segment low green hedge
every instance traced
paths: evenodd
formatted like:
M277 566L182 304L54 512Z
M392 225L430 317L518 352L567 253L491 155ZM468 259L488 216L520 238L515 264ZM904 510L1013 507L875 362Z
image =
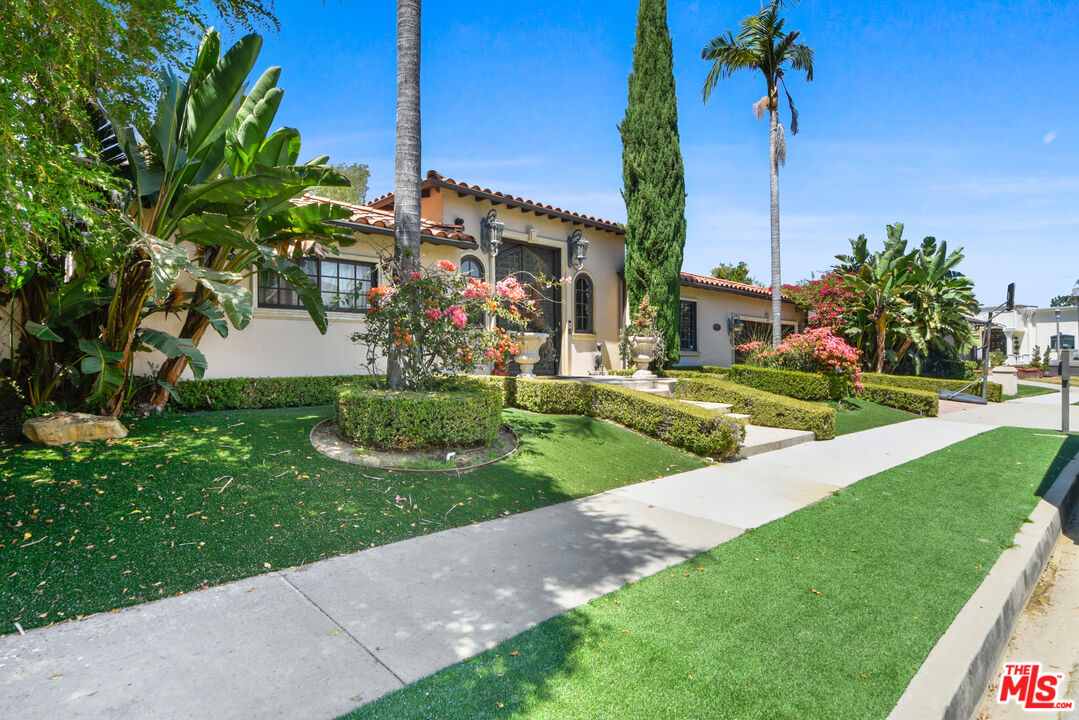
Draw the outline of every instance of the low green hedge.
M588 384L593 396L594 414L657 439L667 444L704 456L719 459L733 456L744 434L742 425L713 411L637 390L606 384Z
M593 404L593 393L590 384L576 381L521 379L514 379L515 393L514 407L539 413L560 414L594 415Z
M866 384L881 385L914 389L937 393L941 390L947 390L958 391L971 382L966 380L956 380L911 376L892 375L873 373L863 373L863 380ZM994 402L1003 402L1003 387L999 383L989 382L987 388L987 400ZM981 387L979 383L967 388L966 392L976 395L980 395Z
M737 364L728 369L727 380L768 392L803 400L838 400L846 394L848 381L845 376L819 374Z
M175 386L170 408L185 411L251 409L326 405L334 403L336 388L347 383L369 384L369 380L362 376L350 376L225 378L181 381Z
M776 394L717 378L703 373L671 371L671 375L679 380L673 388L673 395L678 399L732 404L732 412L750 414L750 423L761 426L813 431L817 440L832 439L835 435L836 410L828 406Z
M494 440L501 425L502 399L493 388L474 386L433 391L406 391L394 392L372 388L367 383L340 386L336 391L335 424L339 432L362 445L373 447L402 449L485 444Z
M711 411L648 393L612 385L574 381L533 380L510 377L469 376L473 380L500 391L506 406L553 414L577 414L598 417L612 421L673 446L704 456L719 459L733 457L744 434L740 423Z
M934 417L938 415L939 409L939 398L937 393L924 390L866 383L860 397L871 402L921 415Z
M726 367L706 365L679 365L672 368L673 370L704 373L724 376L728 374L730 368Z

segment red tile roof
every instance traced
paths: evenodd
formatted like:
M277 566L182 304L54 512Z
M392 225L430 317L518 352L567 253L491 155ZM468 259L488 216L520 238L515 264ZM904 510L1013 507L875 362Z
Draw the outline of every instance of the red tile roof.
M328 203L349 209L352 213L348 222L358 225L392 231L394 227L394 212L365 205L360 205L338 200L325 198L308 193L293 201L298 205L304 205ZM464 226L448 225L421 219L421 234L430 241L436 243L440 240L455 241L450 244L464 244L473 247L477 244L473 237L464 232Z
M436 187L490 200L495 203L501 203L576 224L581 224L622 235L626 232L621 223L581 214L550 205L537 202L486 188L447 178L432 169L427 174L423 184L424 189ZM392 207L394 197L392 192L372 200L371 205L379 208Z
M770 288L732 281L682 271L681 276L681 283L706 288L732 292L745 295L767 298L772 297ZM790 299L784 297L783 302L793 303Z

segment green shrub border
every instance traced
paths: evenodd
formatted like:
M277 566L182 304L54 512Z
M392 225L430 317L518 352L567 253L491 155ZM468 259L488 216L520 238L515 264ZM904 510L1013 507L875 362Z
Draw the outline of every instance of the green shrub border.
M488 444L493 442L501 426L502 396L493 388L476 384L429 391L392 392L373 388L368 383L343 385L336 389L334 425L342 435L362 445L377 448L404 449Z
M936 417L939 413L939 398L937 393L924 390L866 383L860 397L865 400L889 407L907 411L918 415Z
M709 410L641 391L614 385L576 381L539 380L494 376L470 376L470 379L496 388L501 392L505 406L544 413L586 415L611 421L675 447L706 457L721 459L733 457L744 435L744 424Z
M370 385L370 378L362 375L344 376L224 378L196 380L185 380L176 384L170 404L171 408L185 411L255 409L325 405L334 404L336 390L340 385L351 384Z
M720 459L732 457L744 435L743 424L708 410L636 390L579 381L536 380L502 376L468 376L443 379L441 388L489 387L500 393L503 406L550 414L578 414L610 420L670 445L702 456ZM359 375L277 378L230 378L182 381L177 385L172 407L184 411L250 409L335 404L337 387L350 384L370 387L369 377Z
M760 367L737 364L731 367L727 374L727 380L772 393L808 401L827 400L840 400L846 393L849 380L844 376L802 372L775 368Z
M868 384L907 388L937 393L942 390L959 391L971 381L922 377L918 376L906 376L871 373L863 373L863 382ZM987 399L992 402L1003 402L1003 388L1001 384L990 381L987 386ZM965 391L975 395L980 394L980 384L972 385Z
M679 380L673 388L673 395L678 399L732 404L732 412L750 414L750 423L762 426L813 431L817 440L826 440L835 437L836 410L825 405L784 396L721 379L705 373L672 370L668 373Z

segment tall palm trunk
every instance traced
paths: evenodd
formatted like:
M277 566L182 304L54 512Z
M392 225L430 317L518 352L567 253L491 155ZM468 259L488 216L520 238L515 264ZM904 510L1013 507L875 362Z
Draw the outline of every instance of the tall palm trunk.
M168 358L159 369L156 376L157 381L161 384L151 390L150 405L156 412L160 412L166 404L170 396L169 390L164 386L176 386L188 364L188 358L182 354L172 358ZM186 315L184 323L177 337L181 339L190 339L197 347L209 324L209 320L202 314L189 309ZM200 285L196 290L191 304L196 306L210 298L210 292Z
M779 125L777 111L774 104L769 108L770 124L770 212L771 234L771 272L772 294L772 325L773 345L782 343L782 296L780 254L779 187Z
M394 272L405 277L419 266L420 250L421 177L420 69L421 0L397 0L397 101L394 206L395 221ZM401 362L408 361L391 349L388 361L388 384L391 389L401 389L402 381Z

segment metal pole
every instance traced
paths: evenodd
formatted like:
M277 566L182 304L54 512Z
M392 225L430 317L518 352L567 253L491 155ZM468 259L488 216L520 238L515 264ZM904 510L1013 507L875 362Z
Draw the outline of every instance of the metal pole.
M1057 337L1058 356L1061 358L1061 401L1062 405L1061 428L1062 432L1066 433L1070 432L1070 380L1071 350L1068 350L1066 354L1062 345L1059 325L1060 311L1056 313L1058 330Z
M983 366L982 399L987 401L987 388L989 372L991 335L992 326L993 312L990 311L987 318L986 327L984 334L983 355Z

